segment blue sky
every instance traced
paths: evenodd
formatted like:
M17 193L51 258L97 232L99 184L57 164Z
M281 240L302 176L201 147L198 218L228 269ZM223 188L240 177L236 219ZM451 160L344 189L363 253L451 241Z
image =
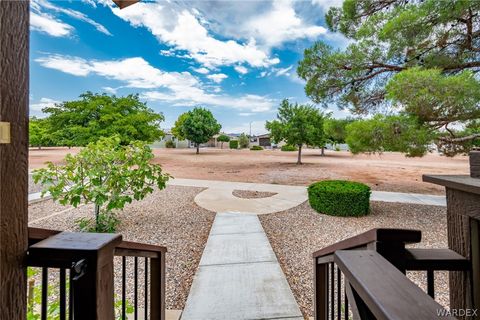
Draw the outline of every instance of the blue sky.
M42 116L41 108L57 102L74 99L86 91L113 93L119 96L137 92L148 106L166 116L162 128L170 128L180 114L196 106L203 106L211 110L226 132L248 132L251 123L253 133L264 133L265 120L274 119L279 102L285 97L300 103L310 102L304 93L304 82L296 76L296 67L304 49L321 39L337 47L346 46L346 41L341 36L326 30L323 13L331 6L340 4L341 0L277 1L143 1L120 11L110 0L59 1L33 0L31 4L30 115ZM331 109L337 117L344 117L346 112Z

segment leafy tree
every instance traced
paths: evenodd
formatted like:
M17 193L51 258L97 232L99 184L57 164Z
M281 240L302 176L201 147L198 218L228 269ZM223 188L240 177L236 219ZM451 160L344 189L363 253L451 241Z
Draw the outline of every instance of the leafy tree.
M272 140L276 143L285 140L288 145L293 145L298 146L298 153L297 164L301 164L301 151L304 144L311 146L324 146L324 134L323 130L324 114L314 107L309 105L292 104L285 98L278 109L277 119L266 123L266 128L270 131Z
M363 152L370 153L380 153L384 151L399 151L404 152L409 156L423 156L428 150L428 145L432 140L432 135L431 131L424 127L419 125L417 120L406 115L387 116L379 114L370 119L358 120L351 123L346 126L346 141L349 146L350 151L355 154Z
M333 48L321 40L306 50L297 70L299 76L307 81L305 89L308 96L315 102L325 104L334 103L358 113L367 113L393 107L411 117L418 119L419 125L432 131L438 145L452 155L459 149L449 146L453 144L471 144L471 140L479 139L480 135L459 136L457 131L450 129L453 123L468 126L469 122L478 118L479 107L478 80L472 75L480 70L480 1L449 1L427 0L421 1L387 0L368 1L360 0L344 0L342 8L331 8L325 17L331 31L338 31L351 40L350 44L343 50ZM429 102L424 107L420 102ZM406 91L401 89L408 84Z
M217 141L221 142L221 149L223 149L223 144L224 142L228 142L230 141L230 137L224 134L221 134L221 135L217 137Z
M188 116L188 113L184 113L180 115L176 121L173 128L171 130L172 134L179 140L184 140L186 139L185 134L183 131L183 124Z
M125 145L135 140L151 142L161 137L163 133L159 126L160 122L164 120L163 115L156 113L139 100L138 95L130 95L123 97L110 96L105 94L95 94L88 92L80 95L80 99L72 101L66 101L51 107L44 108L43 112L47 113L51 132L59 144L70 146L84 146L101 138L116 135L120 138L121 143Z
M250 141L249 142L249 137L244 133L242 133L238 138L238 142L239 146L241 149L248 148Z
M199 154L199 148L200 144L206 142L216 134L218 134L221 128L221 126L213 116L213 115L208 109L197 107L192 110L186 113L185 119L182 120L181 131L185 138L195 143L196 147L196 154Z
M101 138L95 143L90 143L76 155L67 154L64 165L56 165L49 162L45 168L35 170L33 174L34 181L43 185L42 195L49 192L54 200L63 205L72 205L76 207L81 203L93 203L95 208L95 219L82 219L78 221L81 229L89 231L104 232L114 232L116 226L119 222L113 210L118 209L123 209L126 204L136 200L141 200L148 194L153 192L155 185L160 189L164 188L170 175L162 173L160 165L150 163L154 156L150 148L143 142L136 141L126 146L122 145L119 136Z
M324 124L324 130L326 138L330 143L334 144L345 143L346 135L346 126L354 121L353 119L337 119L329 117L325 119Z
M44 146L50 146L54 144L53 138L51 134L50 135L49 122L45 119L41 119L34 117L32 117L29 122L29 142L30 146L34 147L38 147L39 150Z

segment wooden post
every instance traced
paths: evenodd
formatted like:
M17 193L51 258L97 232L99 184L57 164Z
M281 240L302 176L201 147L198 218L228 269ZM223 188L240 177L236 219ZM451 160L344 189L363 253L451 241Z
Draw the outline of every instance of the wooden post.
M470 153L471 172L471 176L451 175L438 176L428 175L423 176L424 181L446 186L447 206L447 219L448 241L449 248L455 251L469 260L478 259L479 253L472 250L478 250L478 220L480 220L480 179L477 175L480 162L480 151ZM468 272L452 271L449 276L450 284L450 309L457 309L480 308L479 302L478 291L479 283L473 284L474 277ZM478 269L479 261L472 261L473 270L473 274L480 273ZM474 302L473 292L476 291L476 298L477 302Z
M165 320L165 253L159 253L159 258L150 258L150 277L150 296L151 298L150 303L151 315L151 319L156 320Z
M13 320L26 318L26 271L23 264L28 242L28 145L29 51L29 1L0 1L0 122L3 122L2 137L0 144L0 311L0 319L6 319Z
M328 263L320 264L317 263L317 258L313 258L314 284L314 318L317 320L324 320L328 319L328 304L326 303L328 298Z
M69 268L76 265L73 269L73 279L71 285L73 292L73 311L74 319L114 320L114 279L113 260L115 247L122 241L122 236L115 234L82 233L63 232L36 243L29 248L29 265L36 266L58 268Z

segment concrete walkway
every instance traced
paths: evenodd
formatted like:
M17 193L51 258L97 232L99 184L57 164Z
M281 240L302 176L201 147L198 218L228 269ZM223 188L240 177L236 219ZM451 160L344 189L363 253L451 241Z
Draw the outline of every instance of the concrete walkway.
M233 213L218 213L214 222L185 306L181 319L185 320L246 319L303 319L302 315L284 275L257 216L251 214Z
M256 214L264 214L286 210L296 206L302 203L308 199L306 186L298 186L236 182L204 180L192 179L172 179L168 184L173 185L209 188L195 196L195 201L199 206L215 212L235 211L233 212L253 212ZM394 202L427 205L446 206L446 200L445 196L407 193L376 191L372 191L371 201ZM278 193L275 195L267 198L245 199L235 197L232 193L235 190L265 191Z

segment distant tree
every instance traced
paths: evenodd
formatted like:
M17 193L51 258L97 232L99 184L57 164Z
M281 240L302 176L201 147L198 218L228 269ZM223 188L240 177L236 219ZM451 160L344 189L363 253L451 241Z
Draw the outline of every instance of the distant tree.
M396 151L406 153L407 156L421 156L427 153L429 145L433 138L432 132L419 124L417 119L404 115L387 116L378 114L371 119L358 120L351 123L346 126L346 141L351 152L355 154L360 153L380 153L386 151Z
M186 139L185 134L183 131L183 124L185 120L188 116L188 112L181 114L175 122L174 126L171 130L172 134L179 140L184 140Z
M155 112L140 101L138 95L130 95L123 97L110 96L105 94L95 94L88 92L81 95L79 100L67 101L42 109L48 116L51 133L59 143L69 146L84 146L101 138L116 135L124 146L134 140L152 142L164 134L160 128L160 122L164 120L163 115Z
M307 81L305 91L314 102L327 105L334 103L341 107L346 107L359 114L372 113L393 107L395 111L405 112L407 116L417 119L419 125L431 131L439 148L447 155L468 151L468 146L473 145L472 141L480 138L478 132L464 137L462 130L454 130L478 119L480 111L480 95L478 75L480 68L480 1L450 1L428 0L420 1L386 0L367 1L363 0L344 0L342 7L331 7L326 16L326 21L330 31L339 32L351 40L346 49L335 49L323 40L306 50L297 70L299 76Z
M44 146L50 146L55 144L54 140L51 134L50 135L49 122L45 119L41 119L34 117L32 117L29 122L29 142L30 146L34 147L38 147L39 150Z
M272 140L276 143L285 140L288 145L298 146L298 153L297 164L301 164L301 154L303 145L316 146L320 147L324 145L324 133L323 129L324 115L315 107L308 105L291 104L287 99L284 99L281 104L278 110L277 119L266 123L266 127L270 132Z
M248 148L249 144L249 137L244 133L242 133L238 138L238 142L239 146L241 149Z
M89 144L76 155L67 155L63 164L57 165L49 162L46 167L34 171L33 176L35 183L41 183L43 187L42 195L48 191L54 200L63 205L72 205L76 207L81 203L94 203L95 219L83 218L78 221L80 228L85 231L92 232L114 232L119 222L113 209L123 209L126 204L136 200L141 200L148 194L154 192L154 187L165 188L169 175L163 174L160 165L150 163L154 156L150 148L143 142L136 141L126 146L120 144L122 140L117 136L105 138L100 138L97 142Z
M223 144L224 142L228 142L230 141L230 137L224 134L221 134L221 135L217 137L217 141L221 142L221 149L223 149Z
M185 119L182 120L181 131L182 135L187 139L195 143L196 149L196 154L199 154L199 148L200 144L206 142L216 134L218 134L221 128L221 126L214 117L212 113L208 110L200 107L197 107L192 110L186 113Z
M327 141L335 145L338 144L345 143L346 135L346 126L350 123L354 121L353 119L337 119L329 117L325 119L324 123L324 127L325 137Z

